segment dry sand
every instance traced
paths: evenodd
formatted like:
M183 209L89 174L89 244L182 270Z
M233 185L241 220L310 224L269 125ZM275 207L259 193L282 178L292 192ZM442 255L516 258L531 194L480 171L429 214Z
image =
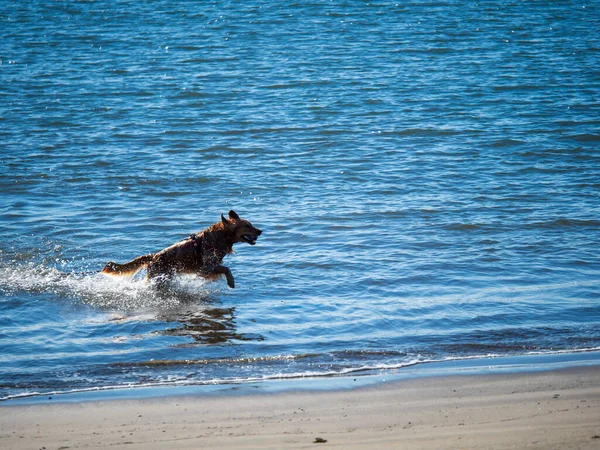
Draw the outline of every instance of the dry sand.
M0 406L0 447L4 449L75 449L79 448L168 449L284 449L292 448L409 449L600 449L600 366L546 372L499 375L455 376L439 378L424 378L383 384L373 387L331 392L313 391L245 395L169 397L148 399L21 405L5 403Z

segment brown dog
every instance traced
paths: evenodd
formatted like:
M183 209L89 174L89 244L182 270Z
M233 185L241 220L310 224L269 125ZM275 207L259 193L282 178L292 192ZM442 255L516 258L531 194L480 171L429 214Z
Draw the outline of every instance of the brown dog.
M221 220L203 231L175 244L157 253L140 256L129 262L122 264L108 262L100 273L119 276L132 276L142 269L147 267L147 278L165 281L180 273L196 274L209 279L215 279L225 274L229 287L234 288L235 284L231 271L228 267L222 265L223 258L228 254L233 252L233 244L240 242L246 242L251 245L255 245L257 239L263 232L259 229L254 227L249 221L242 219L232 209L229 213L229 220L221 214Z

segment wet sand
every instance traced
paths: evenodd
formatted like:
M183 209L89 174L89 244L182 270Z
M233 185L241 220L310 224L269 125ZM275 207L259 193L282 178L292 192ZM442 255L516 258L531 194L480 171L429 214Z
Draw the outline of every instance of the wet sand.
M528 448L551 449L600 449L600 366L518 374L434 377L392 382L353 390L288 392L275 394L169 397L72 403L61 402L22 405L8 402L0 406L0 447L10 449L75 449L79 448L144 449L293 449L297 448L390 449L517 449Z

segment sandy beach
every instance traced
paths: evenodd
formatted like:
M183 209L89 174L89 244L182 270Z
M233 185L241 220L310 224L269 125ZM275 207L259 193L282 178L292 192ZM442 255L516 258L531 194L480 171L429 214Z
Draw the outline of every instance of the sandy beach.
M373 387L336 391L307 391L265 394L210 396L164 397L148 399L19 405L6 402L0 408L0 441L5 449L49 449L104 448L145 449L274 449L313 448L492 449L600 449L600 366L518 374L435 377L383 383Z

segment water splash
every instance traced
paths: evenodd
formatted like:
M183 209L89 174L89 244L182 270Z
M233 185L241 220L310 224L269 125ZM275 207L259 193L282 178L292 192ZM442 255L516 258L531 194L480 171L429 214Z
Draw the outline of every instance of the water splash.
M129 278L110 277L97 273L64 272L59 269L42 264L30 263L0 263L0 289L7 294L29 293L34 294L50 294L65 298L76 298L89 305L94 307L127 311L145 308L162 309L176 307L200 300L208 300L214 291L205 280L194 276L184 276L176 278L167 289L159 289L153 284L146 281L143 277Z

